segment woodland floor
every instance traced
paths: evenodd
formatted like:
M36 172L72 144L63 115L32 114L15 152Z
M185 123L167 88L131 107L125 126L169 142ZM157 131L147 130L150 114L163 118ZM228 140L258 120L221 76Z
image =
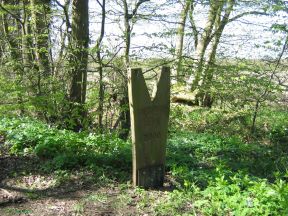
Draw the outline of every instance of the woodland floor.
M97 177L87 171L75 171L67 173L52 173L48 174L42 171L39 165L42 162L32 157L20 157L5 155L2 148L2 155L0 155L0 216L25 215L37 216L58 215L137 215L152 215L153 213L149 208L149 204L142 205L140 211L137 205L138 201L143 198L131 185L129 181L126 183L121 183L103 178ZM148 191L149 196L153 196L156 199L165 196L168 190L173 189L168 182L164 188L157 190ZM1 138L0 147L3 143L3 138Z
M254 134L249 136L250 129L249 116L241 112L232 114L217 110L210 110L200 109L187 112L180 107L172 112L172 119L180 119L173 121L168 139L166 157L166 173L164 187L156 190L147 190L131 187L131 175L132 157L130 143L121 141L117 138L94 135L85 140L83 134L75 134L71 132L48 127L42 123L26 119L2 119L2 137L0 129L0 216L25 215L38 216L45 215L89 215L141 215L145 216L156 215L170 216L179 215L228 215L288 215L288 154L287 150L288 138L288 126L287 109L279 110L267 110L263 111L257 122L258 126ZM14 156L16 155L32 155L30 156ZM63 147L62 151L58 150Z

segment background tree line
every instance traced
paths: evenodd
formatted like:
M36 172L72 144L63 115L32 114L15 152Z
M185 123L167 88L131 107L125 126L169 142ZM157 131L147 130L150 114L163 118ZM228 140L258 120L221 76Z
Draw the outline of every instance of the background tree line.
M259 106L273 102L284 102L285 97L283 93L287 87L287 2L280 0L254 1L219 0L202 1L190 0L173 0L156 2L147 0L128 1L124 0L89 0L1 0L0 9L0 60L1 64L0 93L1 97L0 112L6 115L17 112L21 115L31 115L63 128L67 128L77 131L90 128L102 132L109 130L117 131L121 138L127 138L130 126L127 86L127 70L131 67L146 67L145 75L150 84L157 76L157 71L160 66L168 64L173 68L173 101L207 107L218 106L229 109L245 108L250 110L255 123ZM252 43L255 54L254 58L233 54L233 47ZM276 36L268 40L256 40L253 30L256 25L263 37L266 32L271 32ZM251 29L251 34L245 35L236 26ZM257 24L257 19L269 20L268 25ZM149 31L149 28L158 28L158 32ZM266 52L264 55L257 52Z

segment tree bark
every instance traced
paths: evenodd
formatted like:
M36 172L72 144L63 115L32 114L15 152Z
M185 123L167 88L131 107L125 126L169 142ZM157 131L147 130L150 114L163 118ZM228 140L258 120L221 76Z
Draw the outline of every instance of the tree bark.
M194 47L196 51L198 44L198 35L199 33L196 26L193 14L194 11L194 7L196 3L194 5L192 2L190 7L189 14L189 19L191 26L194 38ZM194 0L193 1L194 3Z
M192 0L186 0L184 4L183 8L181 12L177 33L176 52L176 59L177 57L176 66L176 74L173 74L174 78L173 79L177 82L178 82L181 74L182 73L183 49L184 38L185 30L187 15L190 7L192 3Z
M119 123L120 127L119 136L122 139L127 139L129 134L130 128L130 112L129 107L128 88L127 75L125 75L123 79L123 82L121 87L123 90L123 94L120 100L120 112ZM126 0L123 0L124 16L124 25L125 29L124 34L125 47L124 56L124 63L126 72L127 74L128 69L130 66L130 55L131 35L131 30L130 19L132 18L129 13L128 4Z
M229 20L229 17L233 9L234 3L235 5L235 0L228 0L224 15L222 19L221 20L221 16L222 8L219 8L217 14L215 21L215 36L214 34L211 50L208 57L207 65L203 73L203 88L205 92L202 96L201 100L204 107L211 107L213 103L213 99L211 93L211 88L214 70L217 49L224 29Z
M99 3L102 9L101 31L101 32L96 44L96 49L97 59L99 66L99 88L98 115L98 125L101 133L103 130L103 121L104 101L104 93L103 72L103 63L101 55L101 44L104 37L105 30L106 10L106 0L103 0L101 5L100 3Z
M30 2L32 10L32 26L34 39L35 49L35 54L36 60L40 75L46 77L50 76L51 74L49 58L49 38L50 16L51 10L50 8L51 0L31 0Z
M23 1L22 4L22 12L21 10L22 22L20 23L21 31L21 44L22 58L22 62L23 66L20 72L19 73L19 78L18 82L23 84L23 80L25 75L28 73L32 57L30 52L30 48L29 35L30 30L29 27L28 15L27 6L28 2L27 1ZM23 102L23 92L19 92L18 97L19 102L20 106L20 113L23 115L25 111L24 105ZM31 90L34 91L34 90L35 89Z
M86 112L84 107L86 96L87 77L88 55L89 31L88 0L73 0L72 3L72 33L71 31L70 57L69 61L72 79L70 91L71 113L72 122L74 131L78 131L84 127L84 123L86 116Z
M9 13L3 13L1 17L2 21L1 23L2 28L3 38L7 43L7 46L3 47L10 53L10 60L14 63L12 64L13 69L12 69L16 74L15 81L18 87L21 88L23 85L23 68L21 68L21 56L21 44L22 43L17 40L17 36L20 35L22 36L20 37L24 36L20 34L24 32L22 32L22 27L24 24L21 19L20 16L20 11L18 11L17 18L12 16L14 19L10 24L9 21ZM17 101L19 108L21 116L25 113L25 108L23 102L23 93L21 89L17 93ZM9 30L9 25L13 25L14 24L20 31L21 32L17 31L18 35L13 35L13 34L14 33ZM4 7L7 2L7 0L2 0L2 2L0 2L4 5ZM19 28L20 25L20 30Z
M125 46L124 57L124 62L126 73L122 86L123 91L123 95L121 99L120 100L120 128L119 137L123 139L127 139L129 134L130 128L130 112L129 107L128 88L128 84L127 75L128 69L130 66L130 53L131 39L132 27L130 22L133 21L133 23L135 23L135 19L134 19L141 4L145 3L143 2L147 2L150 0L138 0L138 1L135 6L131 13L129 13L129 10L127 0L122 0L123 2L124 18L124 28L125 26L124 35Z
M208 17L204 30L198 43L197 46L194 58L196 59L196 68L195 73L190 76L189 81L193 80L192 83L188 83L187 87L193 91L200 85L201 85L200 81L202 74L204 61L204 57L205 53L210 41L211 34L213 30L214 25L217 12L217 11L223 2L218 0L212 0L210 4L210 8L208 13Z

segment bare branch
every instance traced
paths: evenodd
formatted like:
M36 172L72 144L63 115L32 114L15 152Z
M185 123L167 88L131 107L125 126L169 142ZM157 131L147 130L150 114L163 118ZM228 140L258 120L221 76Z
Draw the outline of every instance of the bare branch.
M55 0L56 4L63 9L66 21L66 23L68 28L71 28L71 24L69 18L68 10L67 9L68 4L69 6L70 0L66 1L65 0L65 5L63 5L57 0Z
M198 43L198 35L199 33L197 29L193 15L195 5L194 7L193 3L191 3L191 5L189 13L189 17L190 21L193 34L194 38L194 44L195 48L197 47Z
M10 11L5 8L2 4L1 2L0 7L3 11L4 11L9 14L15 19L22 25L24 25L24 22L16 15Z
M135 7L132 12L132 14L126 14L129 16L127 17L129 21L131 19L137 14L138 9L142 3L143 4L145 2L151 1L149 0L139 0L135 6Z
M103 8L104 6L101 4L99 0L97 0L97 2L100 6L103 10Z
M248 11L250 12L246 12L239 14L228 20L228 22L232 22L244 16L249 15L266 15L266 16L270 15L264 12L254 11Z

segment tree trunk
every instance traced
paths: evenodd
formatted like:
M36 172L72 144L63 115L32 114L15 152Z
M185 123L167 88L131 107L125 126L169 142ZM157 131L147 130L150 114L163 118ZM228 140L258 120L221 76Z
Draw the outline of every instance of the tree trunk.
M87 76L88 54L89 32L89 27L88 4L88 0L72 0L72 26L70 50L70 57L69 61L72 79L70 91L71 113L71 117L70 115L73 130L78 131L84 127L86 116L86 112L84 107L86 96Z
M192 3L192 0L186 0L184 4L183 8L181 12L179 24L177 32L176 52L176 59L177 57L176 66L176 74L173 74L174 78L173 78L177 83L179 80L180 76L182 72L183 48L184 37L185 31L186 21L188 12L190 7Z
M101 133L103 130L103 114L104 108L103 110L104 104L104 93L103 72L103 63L101 55L101 44L104 36L105 30L106 11L106 0L103 0L101 5L102 11L101 30L100 35L97 41L96 45L97 59L99 66L99 88L98 115L98 125Z
M122 87L123 91L123 93L122 97L120 101L120 132L119 136L123 139L127 139L129 134L130 126L130 112L129 108L128 87L127 73L130 66L130 55L131 38L132 28L130 22L131 21L135 22L134 17L137 13L137 11L141 4L145 3L143 2L147 2L150 0L139 0L135 6L131 14L129 12L127 0L122 0L123 2L124 16L124 28L125 26L124 36L125 46L124 61L126 73L124 76Z
M192 31L194 38L194 47L196 51L198 44L198 35L199 33L197 29L193 14L194 10L194 5L195 4L191 3L189 13L189 20L191 25ZM194 3L194 0L193 1Z
M121 87L123 90L123 94L120 100L120 118L119 116L120 124L120 128L119 137L122 139L127 139L129 134L130 128L130 115L129 104L128 91L127 72L123 78L123 82ZM123 0L124 10L124 25L125 29L124 34L125 46L124 61L126 73L130 65L130 58L129 53L130 55L131 35L131 26L129 20L132 18L129 15L128 5L126 0Z
M36 60L40 75L46 77L47 77L52 74L51 73L49 62L49 38L50 16L51 10L50 8L51 0L31 0L30 3L31 3L32 13L32 26L34 39L35 49L35 54Z
M26 5L27 7L27 1L23 1L22 6L22 20L23 20L21 24L22 48L22 54L23 70L25 74L28 70L30 66L31 59L31 55L29 47L30 42L29 41L29 30L28 15Z
M3 39L7 42L7 46L5 47L8 51L10 54L10 59L13 63L13 67L12 70L16 73L16 77L15 82L19 89L17 92L17 102L19 107L20 113L22 116L25 112L25 110L23 102L23 92L22 88L23 84L23 68L21 68L21 56L21 48L20 50L21 45L16 36L21 35L22 40L25 35L22 35L24 30L24 34L25 32L24 27L24 23L21 21L20 16L20 11L18 11L17 15L19 19L14 21L11 23L9 23L9 19L8 14L4 13L3 13L1 17L2 21L2 25ZM12 32L10 32L9 25L12 25L12 23L18 28L18 35L14 36ZM7 3L7 0L1 0L3 4Z
M126 140L128 138L130 130L130 115L129 104L128 91L128 87L125 87L125 95L121 98L120 103L120 110L121 108L120 116L119 121L120 119L120 127L119 138ZM126 95L127 92L127 97Z
M222 7L219 8L217 14L215 21L215 34L213 38L213 41L211 50L208 57L207 65L203 73L203 88L205 92L202 96L201 100L204 107L211 107L213 103L213 98L211 94L211 88L214 70L215 66L216 54L219 43L224 29L229 20L229 17L233 9L234 3L235 5L235 0L228 0L227 2L227 6L225 10L225 13L222 19L221 18Z
M200 81L201 79L203 68L205 62L204 57L205 53L211 39L211 35L214 25L217 12L218 8L223 4L221 1L217 0L212 0L210 4L210 7L208 15L208 19L205 26L204 30L198 43L197 46L196 52L194 58L197 60L195 73L191 75L189 79L191 83L190 84L189 82L187 87L193 91L200 85L201 85Z
M33 41L34 64L35 72L38 78L37 83L37 92L35 96L37 99L35 102L35 107L37 107L37 114L42 117L44 117L48 122L49 116L47 112L47 107L50 103L49 102L51 101L48 95L52 87L49 84L49 79L52 75L49 56L50 52L49 43L50 24L51 8L50 9L51 0L30 0L31 12L31 25Z
M20 26L21 28L21 43L22 59L22 63L23 65L21 70L19 73L20 76L18 81L22 83L23 83L24 76L28 74L31 63L32 57L30 50L31 46L31 42L29 38L30 29L29 24L29 18L28 20L29 15L28 13L27 6L28 2L23 0L22 5L22 9L21 14L22 18L22 22ZM23 115L24 113L23 95L22 91L20 94L19 92L19 104L21 104L20 109L20 111ZM34 89L31 90L34 91Z

